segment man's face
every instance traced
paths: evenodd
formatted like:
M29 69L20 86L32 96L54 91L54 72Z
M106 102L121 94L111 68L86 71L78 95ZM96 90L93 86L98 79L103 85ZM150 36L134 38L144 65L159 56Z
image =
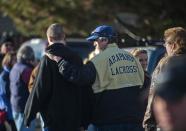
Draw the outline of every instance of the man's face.
M102 51L106 48L108 41L108 39L96 39L98 40L94 41L94 45L96 48L97 49Z
M165 44L164 45L166 49L166 51L168 55L168 56L172 56L174 52L174 43L171 42L171 37L169 37L165 40Z
M158 96L157 96L154 101L154 103L153 107L156 119L159 125L163 130L164 131L186 131L186 96L185 96L180 100L174 103L171 102L171 103Z

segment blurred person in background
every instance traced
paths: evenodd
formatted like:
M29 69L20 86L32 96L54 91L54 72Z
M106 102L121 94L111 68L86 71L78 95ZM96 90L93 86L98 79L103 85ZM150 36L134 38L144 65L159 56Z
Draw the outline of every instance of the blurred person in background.
M140 98L139 98L141 102L141 106L143 109L144 110L140 113L144 114L140 116L142 116L142 122L143 120L146 109L148 101L148 97L151 81L151 77L149 73L147 72L148 60L148 55L147 50L136 48L131 51L132 55L136 57L139 61L142 66L142 67L144 71L144 83L142 88L141 89L141 94Z
M17 61L14 65L10 73L10 82L11 100L11 104L13 113L13 117L18 131L27 131L23 125L23 116L26 103L27 99L29 95L28 87L28 83L30 78L30 75L34 67L35 59L34 52L32 48L28 46L23 46L21 47L20 47L17 53ZM33 130L35 129L31 129L29 130Z
M1 68L2 62L2 61L4 57L8 52L12 52L14 49L13 43L8 41L3 43L2 44L0 50L0 73L2 70L2 66Z
M36 65L33 70L30 77L30 78L28 87L30 94L32 90L34 85L34 82L36 78L39 68L39 64L41 59L45 54L45 52L41 52L43 53L39 56L38 55L39 59L37 58L36 60L36 64L34 65ZM49 43L47 42L49 41L42 43L43 42L39 43L45 45L44 48L45 46L45 51L46 49L47 48Z
M148 131L155 131L157 127L157 125L153 112L154 93L155 86L155 82L159 73L161 73L162 68L167 64L167 57L180 56L181 58L181 56L186 54L186 31L184 28L180 27L172 27L174 28L170 28L166 30L165 29L164 35L165 43L164 45L165 47L168 55L161 59L152 75L150 91L149 92L148 103L146 112L144 118L143 124L144 128Z
M138 58L138 59L141 64L144 71L146 72L147 67L148 63L148 55L146 50L142 49L137 49L137 48L131 51L131 52L133 55L134 56L137 58Z
M39 67L39 63L38 66L37 64L33 70L32 70L29 81L28 87L29 93L31 93L34 86L34 82L38 73Z
M6 116L5 120L3 124L6 129L5 131L9 131L7 130L8 126L7 128L8 125L10 127L12 131L16 131L16 129L12 114L12 111L10 101L10 82L9 77L10 71L15 63L16 63L16 53L14 52L8 52L4 57L2 63L2 67L3 69L1 73L0 74L0 110L2 110L6 112ZM4 131L2 128L1 131Z
M148 95L146 95L150 92L149 91L151 81L151 77L149 73L147 72L148 60L148 55L147 50L141 49L137 49L137 48L131 51L132 55L136 57L139 61L142 66L143 69L145 74L145 80L143 86L143 88L141 88L145 91L143 93L145 94L143 95L145 100L146 101L148 99ZM148 102L146 102L144 102L146 103Z
M5 55L5 54L14 50L14 47L12 42L7 41L7 42L2 43L0 53L1 51L1 55Z
M177 56L169 57L167 61L167 64L163 67L161 73L157 75L159 76L158 77L155 83L155 96L153 105L153 109L156 120L158 125L161 129L161 131L186 131L186 80L186 55L181 55L183 56Z
M31 75L30 76L28 87L29 93L31 93L34 86L34 83L36 79L37 73L38 75L39 66L40 58L42 58L45 54L45 52L42 52L41 56L37 56L37 52L36 55L36 65L32 71ZM35 125L36 130L40 130L45 131L46 129L44 127L44 123L40 113L39 112L36 114ZM41 44L45 45L45 49L46 49L48 45L48 41L43 43L41 42L40 44L36 43L39 45ZM32 44L34 43L30 43L28 44ZM42 48L40 51L41 53ZM37 46L36 47L37 49Z

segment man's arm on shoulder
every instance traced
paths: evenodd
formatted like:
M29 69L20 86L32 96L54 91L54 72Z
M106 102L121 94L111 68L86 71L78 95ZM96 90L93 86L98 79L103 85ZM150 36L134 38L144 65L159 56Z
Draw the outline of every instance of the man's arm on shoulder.
M94 64L92 62L88 62L88 63L82 66L76 65L69 62L63 59L59 61L58 64L60 74L68 81L80 86L91 85L93 84L96 78L96 70Z

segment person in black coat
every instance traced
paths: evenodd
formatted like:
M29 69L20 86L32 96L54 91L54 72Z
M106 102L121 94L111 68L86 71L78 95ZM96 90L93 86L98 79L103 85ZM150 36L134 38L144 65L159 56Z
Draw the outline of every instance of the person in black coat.
M38 73L36 77L32 91L29 97L26 105L25 112L24 111L25 117L24 124L29 126L30 122L34 119L37 112L40 112L44 122L45 126L50 131L77 131L80 129L82 122L81 114L82 110L82 100L81 102L82 94L82 88L75 85L63 79L58 70L58 66L56 62L48 58L53 56L49 55L49 53L51 50L56 52L60 56L67 59L73 63L77 63L80 67L83 63L81 58L74 52L65 45L65 36L62 25L58 24L53 24L48 27L47 34L49 45L46 50L46 55L42 59L39 65Z

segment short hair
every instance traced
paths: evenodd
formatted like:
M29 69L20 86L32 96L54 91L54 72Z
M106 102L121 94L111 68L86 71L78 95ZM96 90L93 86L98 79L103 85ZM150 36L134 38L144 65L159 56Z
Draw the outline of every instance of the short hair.
M35 57L33 49L29 46L25 45L26 46L21 46L18 51L17 54L17 61L24 62L30 61L34 61L35 59Z
M63 26L62 25L58 23L53 23L55 24L51 24L48 28L46 33L47 35L47 37L51 37L55 40L63 40L65 36L64 29L63 31Z
M170 28L166 30L165 29L164 36L165 41L167 38L170 38L170 44L173 43L177 44L178 45L178 49L176 50L184 49L185 51L186 47L186 30L184 28L180 27L172 27L174 28Z
M14 52L8 52L4 57L2 61L2 66L7 66L5 67L11 68L13 65L12 61L13 63L13 61L16 57L16 53Z

